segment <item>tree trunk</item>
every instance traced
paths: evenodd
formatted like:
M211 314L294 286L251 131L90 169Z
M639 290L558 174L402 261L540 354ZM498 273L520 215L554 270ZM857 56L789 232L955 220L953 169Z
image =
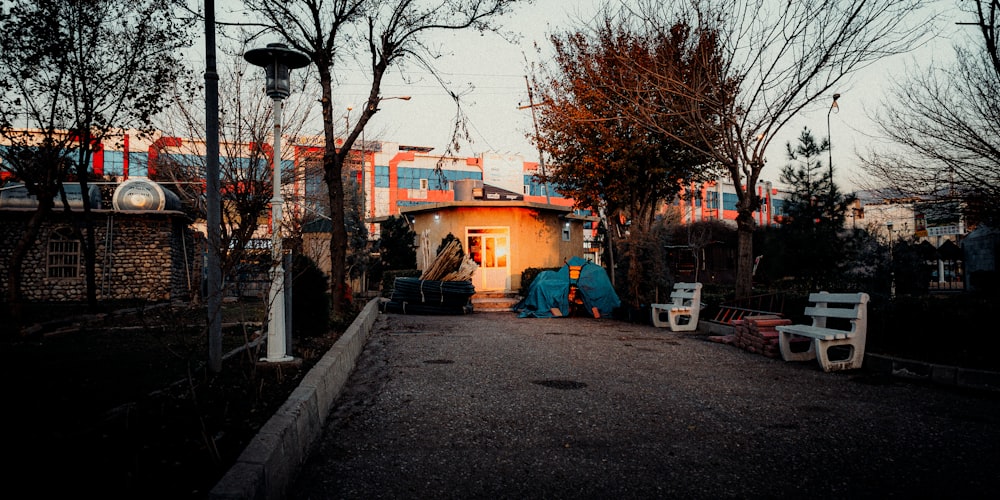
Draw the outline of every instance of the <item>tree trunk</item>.
M64 211L69 220L73 221L76 235L80 242L83 255L85 286L85 296L88 308L92 312L97 312L96 275L96 244L94 232L92 207L89 199L88 166L92 161L91 149L95 141L89 130L83 129L75 132L80 145L76 163L76 173L80 190L83 209L82 219L75 214L69 207L65 194L65 190L61 189Z
M319 61L315 61L319 70L322 93L322 115L324 119L324 136L325 142L323 156L324 179L328 192L331 227L330 253L331 265L330 271L331 319L337 321L341 320L345 314L344 293L344 285L346 261L347 237L344 218L343 182L342 175L343 166L349 146L346 141L339 152L336 148L336 135L334 127L332 104L332 77L329 65Z
M84 267L86 286L86 301L91 312L97 312L98 303L97 299L96 268L96 240L94 232L93 215L88 192L89 185L86 180L87 171L86 166L90 160L89 155L86 155L78 171L83 207L82 233L81 241L84 255ZM89 136L85 136L88 140L89 145Z
M331 315L334 320L341 320L345 314L344 293L347 240L347 234L344 222L344 198L342 174L343 160L344 156L340 154L332 154L328 152L325 156L324 165L326 172L326 180L329 193L329 201L331 221L331 236L330 247L331 269Z
M749 298L752 292L753 245L753 234L755 227L752 211L741 208L738 212L736 221L738 230L736 288L736 299L742 299Z
M96 266L96 242L92 213L89 209L85 209L83 225L85 245L83 245L86 282L86 296L88 308L91 312L97 312L98 308Z
M738 200L736 205L737 211L737 262L735 291L737 300L746 299L752 295L753 263L753 234L755 227L754 212L760 209L760 199L755 193L755 188L758 176L763 166L763 162L755 158L750 163L751 168L745 184L741 183L741 170L737 167L738 163L734 162L729 165L728 169L735 188Z
M9 321L3 321L1 328L11 334L20 334L23 330L24 323L23 308L23 298L21 292L21 281L24 261L32 245L38 238L42 223L50 211L50 207L46 207L44 202L40 201L38 210L34 212L29 220L24 232L14 247L10 257L7 276L6 302L9 314ZM46 199L39 196L39 200Z

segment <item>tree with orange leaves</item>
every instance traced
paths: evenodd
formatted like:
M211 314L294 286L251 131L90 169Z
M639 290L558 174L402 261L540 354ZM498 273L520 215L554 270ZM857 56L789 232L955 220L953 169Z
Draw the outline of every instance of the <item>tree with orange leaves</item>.
M613 256L624 254L628 278L624 298L635 306L647 301L642 289L650 289L645 282L663 253L654 236L648 238L662 204L673 201L689 184L716 178L719 172L712 158L685 144L696 137L684 121L667 119L661 126L673 130L673 135L642 125L624 115L620 109L635 101L666 111L676 106L675 98L647 93L644 84L647 70L660 64L670 64L693 71L703 52L714 53L714 40L708 37L692 38L695 33L684 23L674 24L667 37L654 37L635 32L623 17L616 17L605 11L603 22L591 31L552 36L555 51L555 66L535 78L535 86L541 97L538 144L551 157L550 166L540 180L553 184L561 194L574 199L580 208L596 209L605 216ZM608 87L630 89L620 94L607 93Z

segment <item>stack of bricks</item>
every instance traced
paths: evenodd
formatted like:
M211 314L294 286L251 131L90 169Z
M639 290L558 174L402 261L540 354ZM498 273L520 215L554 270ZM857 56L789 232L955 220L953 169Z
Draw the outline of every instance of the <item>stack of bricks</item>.
M790 325L792 321L777 315L759 315L755 316L748 316L732 322L734 329L734 335L733 344L747 351L762 354L768 357L775 358L781 358L778 338L779 334L775 327L779 325Z

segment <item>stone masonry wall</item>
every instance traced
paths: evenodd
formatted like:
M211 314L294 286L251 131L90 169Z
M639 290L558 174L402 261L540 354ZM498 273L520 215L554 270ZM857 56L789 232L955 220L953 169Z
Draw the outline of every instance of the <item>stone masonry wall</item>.
M190 229L183 215L167 213L128 213L97 210L94 214L95 237L97 245L96 270L97 300L118 299L152 301L189 300L200 293L203 239ZM63 214L55 214L44 224L25 261L22 271L21 289L24 299L30 301L86 301L86 285L82 249L79 275L73 278L48 278L47 273L47 244L54 229L69 226L69 220ZM25 224L32 213L25 211L6 211L0 214L0 285L6 290L10 255L16 243L24 232Z

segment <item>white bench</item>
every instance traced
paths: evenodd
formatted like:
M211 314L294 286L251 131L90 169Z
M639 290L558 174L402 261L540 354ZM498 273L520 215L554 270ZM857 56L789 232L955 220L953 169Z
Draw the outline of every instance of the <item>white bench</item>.
M664 304L651 304L651 312L653 325L657 327L667 327L674 331L692 331L697 329L699 314L701 307L701 283L686 283L680 282L674 284L670 297L673 302ZM667 321L660 321L661 313L667 313Z
M836 293L820 292L810 294L809 300L813 305L805 308L805 314L812 317L812 325L780 325L775 327L779 333L779 344L782 357L785 361L803 361L816 359L824 372L861 368L864 356L867 328L867 306L870 296L866 293ZM808 349L804 351L792 351L792 344L795 337L811 338ZM829 349L837 346L847 346L849 351L846 358L831 359Z

